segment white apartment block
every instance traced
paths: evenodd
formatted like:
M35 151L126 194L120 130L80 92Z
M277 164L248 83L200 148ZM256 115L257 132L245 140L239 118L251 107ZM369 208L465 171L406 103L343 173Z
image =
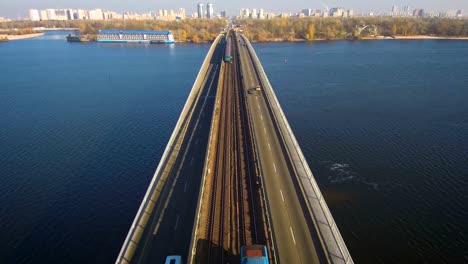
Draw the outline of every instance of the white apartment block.
M39 10L35 9L30 9L29 12L29 17L31 21L38 21L42 18L40 18Z

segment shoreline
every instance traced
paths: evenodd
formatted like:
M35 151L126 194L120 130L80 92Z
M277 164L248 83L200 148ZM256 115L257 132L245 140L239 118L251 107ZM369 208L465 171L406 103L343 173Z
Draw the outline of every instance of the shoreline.
M31 34L17 35L12 35L0 34L0 38L4 38L4 37L8 39L9 41L22 39L26 39L38 37L44 35L44 33L35 33Z
M362 40L424 40L428 39L443 40L468 40L468 37L453 37L424 35L412 35L408 36L393 36L395 37L386 36L366 37L362 38Z
M328 41L348 41L371 40L468 40L468 37L447 37L441 36L419 35L413 35L409 36L393 36L395 37L385 36L365 37L358 39L331 39L317 38L312 40L300 39L294 39L290 40L277 38L273 39L268 39L264 41L250 41L253 43L275 43L288 42L292 43L303 42Z

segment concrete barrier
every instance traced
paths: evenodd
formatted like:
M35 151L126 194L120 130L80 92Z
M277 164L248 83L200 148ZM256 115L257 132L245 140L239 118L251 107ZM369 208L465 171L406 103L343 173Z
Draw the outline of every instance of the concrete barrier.
M296 139L292 131L281 107L263 68L251 44L245 36L242 36L248 48L256 70L262 85L266 100L270 107L284 143L299 183L312 218L314 221L323 246L326 251L329 262L334 263L354 263L345 244L320 190Z
M179 154L180 146L177 142L179 138L184 136L186 129L185 124L190 121L191 113L197 101L198 97L201 92L203 82L208 71L210 61L216 47L222 36L220 34L215 40L209 50L205 58L186 102L163 154L138 211L125 240L115 263L120 264L126 264L131 263L148 221L148 216L152 214L154 206L165 183L169 172L175 158Z

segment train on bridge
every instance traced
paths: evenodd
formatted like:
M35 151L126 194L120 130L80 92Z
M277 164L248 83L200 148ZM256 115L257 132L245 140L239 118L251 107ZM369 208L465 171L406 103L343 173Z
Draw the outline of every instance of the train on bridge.
M243 246L241 249L241 264L267 264L269 263L268 254L266 246L262 245L250 245L248 246Z
M226 38L225 53L224 60L226 63L230 63L232 62L231 45L231 39L229 35L229 32L227 32L226 35L225 40Z

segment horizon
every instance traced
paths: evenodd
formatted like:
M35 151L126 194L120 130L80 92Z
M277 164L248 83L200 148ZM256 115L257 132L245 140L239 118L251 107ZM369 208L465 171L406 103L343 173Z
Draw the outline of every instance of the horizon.
M119 13L128 12L145 13L159 9L176 10L183 7L189 15L195 12L197 3L201 2L205 4L209 2L214 5L215 13L222 11L226 11L229 17L238 15L241 8L250 8L263 9L267 12L275 12L294 13L306 8L317 9L325 9L339 6L345 9L352 9L357 14L372 12L382 13L391 11L392 6L396 5L401 8L407 5L412 9L420 8L430 11L438 11L442 12L450 10L468 10L468 1L458 0L450 0L441 2L434 0L430 1L412 0L398 0L398 2L379 3L354 0L340 1L340 3L328 1L323 1L312 3L312 4L304 0L297 0L287 3L277 3L273 4L266 0L258 0L255 4L245 0L241 0L234 3L223 3L220 1L189 1L185 0L163 1L159 3L155 3L155 1L144 0L136 6L129 2L125 3L106 0L95 1L85 0L78 3L72 3L62 0L45 0L40 3L30 0L18 0L20 1L1 3L2 7L0 11L0 17L12 19L27 18L29 9L36 9L40 10L45 9L84 9L89 10L98 8L105 10L114 11Z

